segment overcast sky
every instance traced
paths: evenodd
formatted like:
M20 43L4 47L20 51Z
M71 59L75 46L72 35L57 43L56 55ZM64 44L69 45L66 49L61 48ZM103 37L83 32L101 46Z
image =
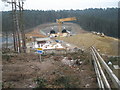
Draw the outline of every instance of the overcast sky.
M118 7L118 3L120 0L27 0L23 3L25 3L24 5L24 9L28 9L39 10L61 10L65 9L68 10L72 9L76 10L74 9L78 9L82 10L80 9L93 8L105 8L110 7L108 8L114 7ZM11 9L11 5L7 4L2 2L2 0L0 0L0 11L12 10ZM11 0L7 0L9 1Z

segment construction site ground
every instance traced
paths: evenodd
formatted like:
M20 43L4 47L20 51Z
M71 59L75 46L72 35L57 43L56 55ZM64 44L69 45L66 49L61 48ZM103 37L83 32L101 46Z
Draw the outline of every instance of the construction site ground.
M40 62L40 60L39 55L38 55L34 53L27 53L29 54L24 54L10 55L12 56L6 55L4 53L3 59L2 57L3 65L3 71L2 76L3 80L3 87L6 88L35 88L39 87L48 88L98 88L96 78L96 76L92 66L89 61L90 59L88 53L76 53L60 55L53 54L49 55L46 55L42 56L42 62ZM90 46L95 46L95 47L100 50L98 51L102 54L114 56L119 56L118 53L118 46L119 40L115 38L109 37L108 36L102 37L98 35L95 35L90 32L85 31L76 24L68 23L66 23L67 26L71 26L72 25L73 32L78 33L74 35L69 37L58 37L53 39L55 39L64 41L64 44L68 43L71 44L71 47L76 46L82 49L84 49L84 52L88 52ZM47 23L49 24L44 24L36 27L29 30L27 31L32 31L27 33L26 32L26 36L31 36L31 35L39 37L47 37L47 36L40 34L40 30L46 30L46 32L48 32L52 29L49 28L58 24L52 23L53 24ZM69 65L62 62L62 61L64 58L65 57L69 57L69 59L74 59L72 60L80 59L82 63L80 65L74 64L76 65ZM26 41L29 42L31 41Z
M113 56L119 56L118 53L120 40L116 38L110 37L105 35L105 37L100 37L102 36L93 34L92 33L87 31L83 29L78 25L74 23L64 23L63 26L70 27L72 33L76 35L74 35L69 37L58 37L54 39L63 40L65 42L75 45L80 48L86 49L92 46L94 46L98 49L99 49L102 54ZM49 23L47 24L43 24L29 30L27 30L32 32L27 33L26 36L33 35L34 37L35 33L37 37L39 32L39 37L48 37L44 35L42 35L41 31L46 33L50 32L51 28L52 27L56 27L58 26L57 23ZM56 31L58 30L55 28L56 29L52 28Z
M80 33L82 34L78 34L70 37L57 37L56 39L65 41L66 42L71 43L79 47L80 48L87 49L91 47L92 46L96 47L99 51L102 55L103 54L113 56L119 56L118 52L119 48L120 41L118 39L111 37L108 36L102 37L98 35L95 35L91 33Z
M92 67L89 63L89 57L85 54L87 53L71 53L73 54L55 55L50 55L42 56L42 62L40 62L39 57L38 55L32 54L19 54L14 56L10 56L9 59L6 59L6 57L3 57L3 71L2 75L3 81L3 88L38 88L36 87L43 88L97 88L96 76L94 71ZM69 65L62 62L62 60L64 57L68 57L70 59L79 59L82 61L81 65L73 64L75 65Z

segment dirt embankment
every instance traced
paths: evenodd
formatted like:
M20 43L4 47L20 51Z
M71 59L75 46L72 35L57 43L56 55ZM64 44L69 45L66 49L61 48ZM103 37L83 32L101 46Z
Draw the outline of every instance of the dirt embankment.
M95 35L82 29L78 24L72 23L66 23L66 21L63 25L63 26L70 27L72 32L76 32L74 33L78 34L70 37L57 38L55 39L59 39L75 45L81 48L86 48L84 49L88 48L93 45L94 46L98 49L99 49L102 54L111 55L113 55L118 56L118 52L119 48L118 46L120 42L120 40L117 39L112 37L107 36L103 37L99 36L100 35ZM36 27L32 29L31 28L32 32L29 32L34 35L33 32L39 34L37 33L41 34L40 31L41 30L45 32L46 33L50 32L52 26L54 30L54 26L55 27L59 28L58 27L57 23L49 23L47 24L43 24ZM41 37L44 35L38 35Z
M74 54L60 55L52 55L42 56L42 62L39 61L39 59L38 55L30 54L22 54L10 57L8 61L5 60L7 59L3 59L3 87L6 88L34 88L38 87L49 88L63 88L67 87L72 88L97 88L96 77L96 76L93 70L88 61L88 59L89 57L83 54L79 54L73 53ZM80 65L76 65L72 66L71 65L67 65L61 62L61 60L65 57L69 57L69 59L80 59L82 63Z
M26 30L28 32L26 34L33 31L40 32L40 30L42 30L46 33L49 33L52 29L53 27L53 31L54 29L57 33L58 29L58 24L56 23L45 23L47 24L42 24L30 29ZM74 23L63 22L65 23L61 26L63 26L67 28L65 29L70 29L71 31L77 34L80 33L85 33L88 31L83 30L78 24ZM42 33L41 32L41 34L42 34Z
M113 55L118 56L118 52L119 48L118 46L120 42L118 39L110 37L107 36L103 37L96 35L95 35L91 33L83 33L81 34L76 35L69 37L57 37L56 39L62 40L75 45L79 47L80 48L86 49L92 46L97 47L95 48L99 49L100 53L108 55Z

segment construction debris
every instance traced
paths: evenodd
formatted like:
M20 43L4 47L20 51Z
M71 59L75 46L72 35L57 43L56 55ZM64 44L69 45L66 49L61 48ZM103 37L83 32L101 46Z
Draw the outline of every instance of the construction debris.
M62 63L70 66L76 65L80 65L84 62L80 60L81 59L73 60L73 59L68 57L64 57L62 60Z

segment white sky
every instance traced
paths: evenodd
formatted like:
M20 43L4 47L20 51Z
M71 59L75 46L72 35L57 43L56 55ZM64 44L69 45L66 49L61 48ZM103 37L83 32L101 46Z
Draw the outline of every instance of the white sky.
M114 7L118 7L118 3L120 0L27 0L23 3L25 3L24 5L24 9L28 9L39 10L62 10L64 9L68 10L72 9L76 10L74 9L78 9L82 10L80 9L93 8L105 8L110 7L108 8ZM0 0L0 11L12 10L11 9L11 5L9 4L3 3L2 0ZM7 0L9 1L11 0Z

